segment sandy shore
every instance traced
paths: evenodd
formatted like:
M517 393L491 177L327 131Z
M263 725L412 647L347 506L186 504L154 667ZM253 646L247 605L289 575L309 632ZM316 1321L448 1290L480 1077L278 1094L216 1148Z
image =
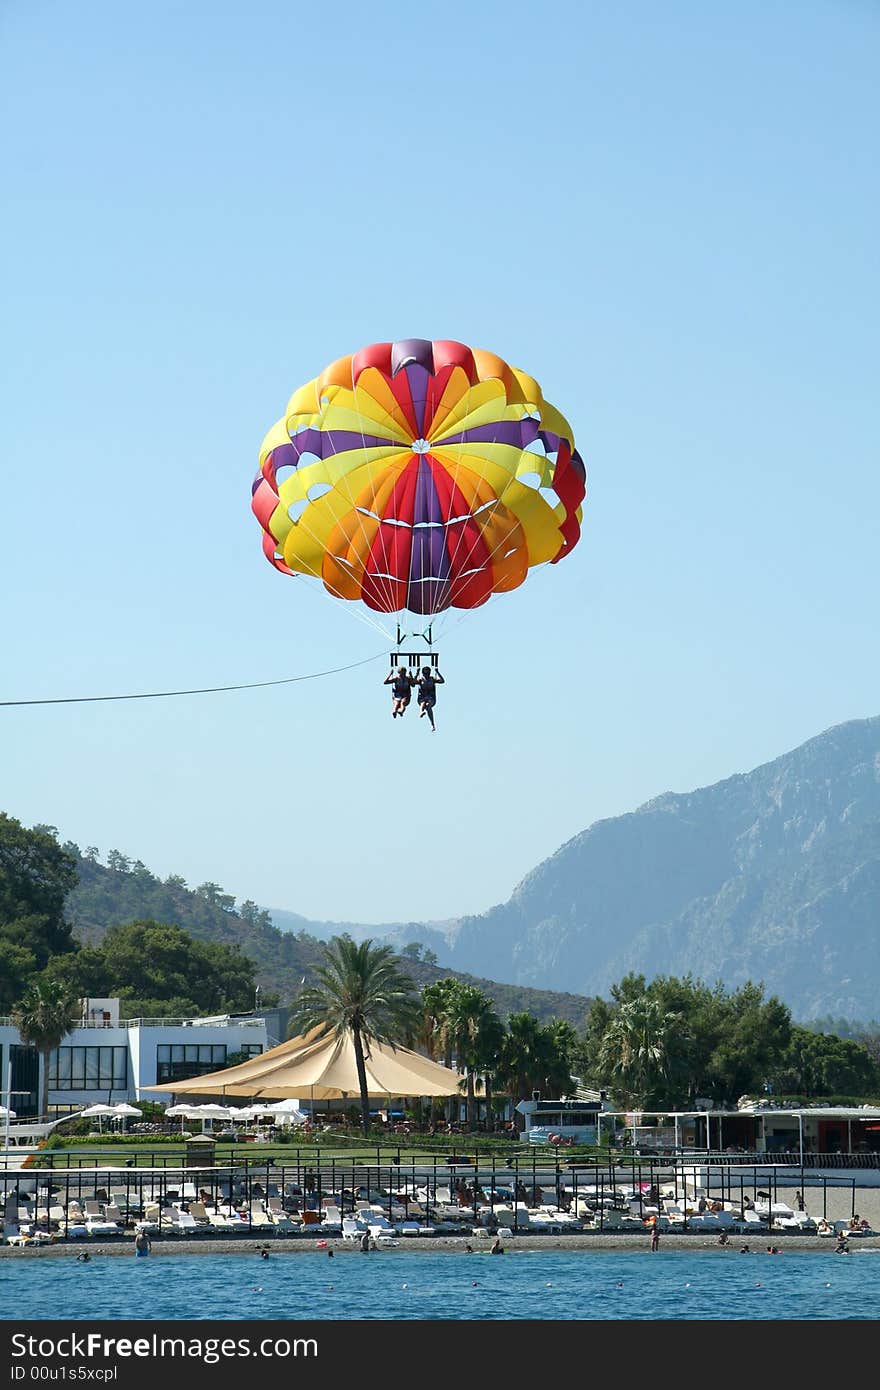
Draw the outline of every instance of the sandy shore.
M361 1253L358 1243L330 1237L323 1246L311 1238L229 1239L204 1238L191 1240L171 1236L152 1239L152 1256L250 1254L256 1256L262 1248L270 1249L270 1258L291 1254L325 1258L330 1248L336 1257ZM704 1232L697 1234L662 1234L659 1250L715 1249L720 1255L738 1251L746 1243L752 1252L761 1253L771 1243L782 1250L834 1253L835 1240L810 1234L761 1232L744 1236L732 1234L728 1247L719 1246L717 1235ZM649 1249L648 1234L586 1232L560 1235L524 1234L502 1239L506 1250L636 1251ZM133 1238L128 1237L114 1241L79 1241L50 1245L0 1248L0 1258L74 1258L86 1249L91 1257L134 1256ZM430 1237L401 1237L390 1243L381 1243L373 1253L390 1257L404 1250L462 1253L469 1242L476 1251L488 1252L491 1241L485 1237L442 1236ZM880 1249L880 1236L852 1238L851 1249Z
M257 1255L262 1248L269 1248L271 1255L308 1254L326 1259L328 1248L337 1256L361 1253L357 1242L329 1239L321 1248L312 1239L236 1240L197 1239L189 1240L170 1237L152 1240L152 1256L244 1254ZM760 1233L756 1236L732 1236L728 1247L719 1247L717 1236L702 1233L698 1235L666 1234L661 1237L660 1250L715 1249L720 1254L738 1252L743 1244L748 1244L751 1251L760 1253L771 1243L783 1250L834 1252L835 1241L810 1235ZM649 1236L638 1234L605 1234L595 1232L566 1235L523 1235L503 1239L506 1250L577 1250L581 1251L644 1250L649 1249ZM431 1238L408 1237L381 1244L373 1254L392 1256L402 1250L463 1252L468 1238L439 1236ZM83 1241L45 1246L0 1248L0 1257L23 1258L75 1258L84 1248ZM110 1243L90 1242L86 1248L91 1257L134 1256L133 1240L128 1239ZM880 1237L864 1237L852 1242L852 1247L880 1249ZM469 1242L475 1250L489 1250L490 1240L472 1237Z

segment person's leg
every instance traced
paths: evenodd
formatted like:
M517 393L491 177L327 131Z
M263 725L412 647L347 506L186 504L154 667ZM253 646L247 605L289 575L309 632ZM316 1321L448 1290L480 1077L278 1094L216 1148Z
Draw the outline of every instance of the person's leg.
M433 709L433 705L429 703L426 706L426 711L432 730L435 731L435 727Z

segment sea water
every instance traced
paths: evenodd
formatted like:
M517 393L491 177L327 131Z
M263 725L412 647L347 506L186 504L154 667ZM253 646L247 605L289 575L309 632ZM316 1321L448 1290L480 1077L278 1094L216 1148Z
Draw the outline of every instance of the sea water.
M0 1260L0 1307L3 1319L221 1319L228 1320L283 1319L531 1320L536 1319L595 1320L874 1319L880 1302L880 1251L767 1253L758 1245L746 1256L736 1246L725 1250L637 1252L507 1250L502 1258L482 1252L424 1252L393 1248L367 1253L344 1251L329 1259L325 1250L271 1254L267 1260L252 1252L136 1257L95 1255L85 1264L68 1255Z

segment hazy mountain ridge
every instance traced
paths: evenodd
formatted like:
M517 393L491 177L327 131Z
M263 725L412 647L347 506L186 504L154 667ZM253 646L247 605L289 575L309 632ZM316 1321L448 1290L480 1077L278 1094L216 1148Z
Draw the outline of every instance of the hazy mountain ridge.
M322 962L322 940L308 931L309 921L294 914L284 914L296 920L297 930L280 930L263 910L244 917L230 906L225 907L180 882L160 881L140 862L128 870L114 869L80 856L78 863L80 882L66 900L67 916L80 942L99 942L110 925L140 920L177 924L198 938L240 948L256 964L256 979L266 990L279 995L281 1004L291 1003L303 980L312 981L315 967ZM512 1012L529 1011L543 1023L560 1017L581 1028L591 1001L568 991L547 991L475 977L472 973L403 958L400 963L418 987L449 974L481 988L492 999L502 1019ZM346 929L346 924L319 923L328 937ZM380 936L381 927L359 927L359 936Z
M688 973L734 986L746 979L762 980L805 1020L829 1012L867 1017L876 1014L880 972L880 717L837 726L768 764L691 793L667 793L624 816L595 823L530 872L515 889L509 902L480 916L464 919L444 955L453 965L466 958L470 969L482 971L491 958L495 975L548 989L564 981L580 993L602 993L629 968L651 975Z
M284 932L306 932L325 942L335 935L347 934L359 942L370 938L400 947L411 941L418 941L431 946L435 943L445 945L449 933L455 930L457 923L452 920L422 923L411 921L404 923L378 923L370 924L309 919L287 909L269 908L268 912L274 925Z

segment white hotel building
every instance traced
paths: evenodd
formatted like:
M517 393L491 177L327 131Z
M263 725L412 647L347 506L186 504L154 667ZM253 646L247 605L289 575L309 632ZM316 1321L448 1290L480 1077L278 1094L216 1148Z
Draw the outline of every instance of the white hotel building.
M143 1088L168 1082L168 1094L148 1093L142 1099L153 1101L170 1100L175 1082L219 1070L230 1060L259 1054L283 1039L283 1011L265 1010L253 1015L224 1015L207 1018L137 1018L121 1020L119 999L84 999L81 1019L49 1058L49 1117L98 1102L109 1104L140 1101ZM34 1047L24 1045L10 1017L0 1017L0 1104L11 1106L18 1119L36 1119L40 1101L40 1059Z

